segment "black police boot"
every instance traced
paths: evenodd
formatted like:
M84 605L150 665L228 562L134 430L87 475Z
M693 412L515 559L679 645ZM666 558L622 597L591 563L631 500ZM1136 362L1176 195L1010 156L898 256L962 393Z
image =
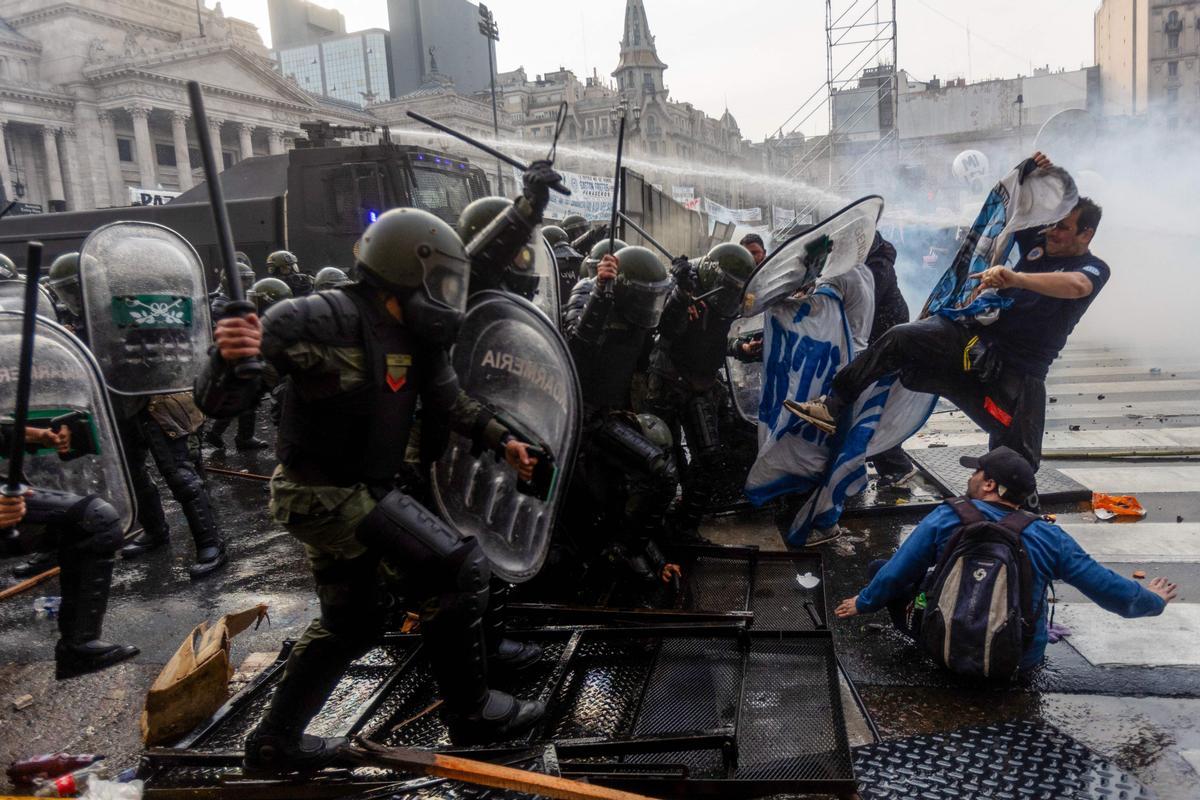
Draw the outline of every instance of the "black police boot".
M711 544L709 540L700 534L699 529L702 517L703 510L688 498L685 491L685 497L676 508L674 513L668 520L668 529L670 533L670 541L682 544L692 544L696 545Z
M488 608L484 618L485 635L488 647L488 671L499 677L511 675L527 669L540 661L544 651L539 645L510 639L505 636L507 625L507 605L511 589L509 584L493 577L491 584Z
M206 488L201 480L199 485L194 487L189 496L180 498L181 507L193 536L196 549L196 561L187 569L191 578L196 579L206 576L225 564L227 560L225 545L217 530L217 522Z
M114 561L110 554L74 554L62 560L60 579L62 595L59 620L60 638L55 647L56 679L61 680L101 670L138 655L140 650L134 646L109 643L100 638L110 590Z
M161 548L168 543L167 533L155 534L143 529L136 534L130 542L121 548L120 552L123 558L130 559L136 558L148 552Z
M224 449L225 446L224 435L230 424L228 419L214 420L203 436L204 442L213 446L218 449Z
M431 620L425 625L430 657L444 702L444 717L449 727L451 740L456 744L477 744L508 741L530 730L544 715L546 706L540 701L518 699L504 692L487 688L487 650L482 620L477 620L466 626L438 623Z
M250 733L245 742L244 765L247 770L277 773L318 771L337 762L340 751L348 741L342 737L325 738L304 734L304 730L332 693L344 671L356 654L343 648L334 637L310 641L302 651L293 650L282 679L277 686L269 708L259 725Z
M58 552L53 551L47 552L36 552L29 559L13 568L12 573L14 577L22 580L33 577L53 568L59 564Z
M197 547L196 562L188 567L189 576L193 579L197 579L206 576L224 565L228 560L226 551L223 542Z
M243 452L247 452L263 450L269 448L270 444L264 440L256 437L251 437L247 439L235 438L235 446L238 451Z

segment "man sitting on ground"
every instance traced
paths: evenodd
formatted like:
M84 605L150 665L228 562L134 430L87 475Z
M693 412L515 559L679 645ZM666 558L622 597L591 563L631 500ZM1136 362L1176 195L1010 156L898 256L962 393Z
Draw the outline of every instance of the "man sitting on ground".
M1159 615L1176 595L1177 585L1160 576L1145 585L1119 575L1094 561L1067 532L1041 517L1024 528L1020 538L1030 561L1034 627L1033 637L1020 662L1022 672L1042 664L1048 637L1046 592L1052 580L1062 580L1075 587L1103 609L1127 618ZM887 609L896 628L911 638L918 639L925 612L926 573L937 565L953 533L964 524L949 503L943 504L925 517L890 560L875 560L868 567L869 585L857 595L843 600L835 610L836 617L845 618ZM1036 492L1035 472L1026 460L1008 447L998 447L980 458L962 457L962 465L975 471L968 481L967 496L986 518L997 522L1026 503Z

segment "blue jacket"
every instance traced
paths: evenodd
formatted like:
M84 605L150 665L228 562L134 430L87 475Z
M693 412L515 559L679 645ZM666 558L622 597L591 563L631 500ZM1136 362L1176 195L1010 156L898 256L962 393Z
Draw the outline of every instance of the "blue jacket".
M1040 519L1025 528L1022 538L1032 566L1034 608L1037 621L1033 640L1021 663L1022 670L1042 663L1047 642L1047 587L1053 580L1061 580L1075 587L1102 608L1128 618L1159 615L1165 607L1165 601L1135 581L1119 575L1094 561L1071 536L1057 526ZM953 532L962 523L949 505L943 504L926 516L857 598L856 607L861 614L880 610L893 601L911 599L910 589L923 580L927 570L935 566ZM998 520L1010 511L1005 507L976 500L975 504L989 519Z

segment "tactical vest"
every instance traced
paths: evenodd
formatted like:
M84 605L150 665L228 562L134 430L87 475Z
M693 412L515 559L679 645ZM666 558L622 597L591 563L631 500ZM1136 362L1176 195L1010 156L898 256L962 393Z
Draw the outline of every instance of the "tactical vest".
M725 365L728 335L733 318L722 318L706 310L699 319L688 323L684 334L668 342L661 342L659 347L665 347L674 368L687 383L697 390L709 388L720 379L720 371Z
M381 303L352 292L336 290L327 293L331 302L341 304L343 313L358 313L360 340L369 374L366 384L356 389L320 399L306 399L302 386L291 385L285 397L277 444L279 460L294 475L307 483L346 486L361 482L373 487L389 487L402 465L423 376L416 337L388 313Z

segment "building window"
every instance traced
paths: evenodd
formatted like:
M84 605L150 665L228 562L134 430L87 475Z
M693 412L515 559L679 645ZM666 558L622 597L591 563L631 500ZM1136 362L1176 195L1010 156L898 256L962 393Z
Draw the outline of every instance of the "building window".
M223 165L225 169L232 167L235 162L235 155L233 151L222 151L222 157Z
M117 142L118 155L121 162L134 163L133 150L133 143L131 139L118 137Z
M585 120L585 128L587 136L592 136L594 133L594 120L589 118Z
M1178 102L1178 87L1168 87L1166 91L1166 100L1168 104L1174 104Z
M177 164L173 145L157 143L155 146L156 162L159 166L175 167Z
M199 148L189 148L188 152L189 154L189 163L192 170L203 168L203 160Z
M1168 69L1168 77L1176 77L1178 74L1178 61L1169 61L1167 65Z
M1183 24L1177 11L1171 11L1164 26L1167 37L1167 48L1173 50L1179 48L1179 37L1183 27Z

